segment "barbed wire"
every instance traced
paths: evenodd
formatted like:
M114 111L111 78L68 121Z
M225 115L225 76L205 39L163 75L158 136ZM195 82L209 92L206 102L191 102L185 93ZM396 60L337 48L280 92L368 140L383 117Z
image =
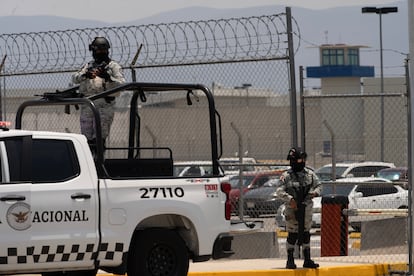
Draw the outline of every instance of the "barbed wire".
M92 28L32 33L6 34L0 35L0 57L7 56L3 74L19 74L46 72L62 72L75 70L91 58L88 46L95 36L104 36L108 38L111 44L111 57L125 67L129 67L141 44L142 48L135 67L175 65L241 61L286 58L288 50L286 19L286 13L271 15L200 21L155 24L131 26ZM300 38L298 23L293 19L293 32L296 38Z

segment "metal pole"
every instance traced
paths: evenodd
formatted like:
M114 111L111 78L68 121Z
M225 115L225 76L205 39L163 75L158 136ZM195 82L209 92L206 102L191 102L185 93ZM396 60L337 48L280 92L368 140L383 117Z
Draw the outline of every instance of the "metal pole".
M239 192L240 192L238 205L239 217L242 221L243 220L244 214L244 197L243 176L244 166L242 165L240 166L239 167ZM241 133L238 129L233 122L231 122L231 126L235 132L238 137L238 143L239 159L239 163L242 164L243 162L243 153L242 155L243 149L243 142Z
M297 123L297 117L296 94L296 90L295 69L293 39L292 23L291 8L286 6L287 35L288 39L289 66L290 70L290 94L291 124L291 132L292 146L298 146Z
M128 158L132 158L134 143L135 142L136 142L136 147L140 147L141 145L140 138L141 140L140 133L140 119L138 115L137 117L138 111L137 98L133 97L134 99L134 107L131 101L131 108L134 108L134 112L130 112L130 121L131 125L130 130L130 135L129 145L130 149L128 151ZM130 65L132 80L134 82L136 82L136 71L134 67L138 59L138 58L144 44L140 44ZM137 155L135 156L139 157L140 153L139 149L137 149ZM134 93L140 93L139 91L135 90ZM144 97L142 93L141 95L141 100L143 96ZM135 141L134 141L134 137L135 137Z
M145 125L145 128L150 136L151 136L153 149L153 158L156 158L157 157L157 153L156 149L157 145L157 138L156 136L149 127L148 125Z
M380 160L384 162L384 84L383 63L383 53L382 32L382 14L380 11L379 16L379 22L380 42L380 88L381 96L380 101L381 99L380 106L380 156Z
M303 74L304 70L303 66L301 66L299 67L300 87L300 115L301 121L300 119L301 131L301 146L304 152L305 151L306 153L306 141L305 116L304 95L304 79Z
M363 7L361 11L364 13L375 13L379 15L379 24L380 46L380 95L381 93L380 100L381 100L380 107L380 157L381 161L384 161L384 123L384 83L383 64L383 60L382 25L382 14L394 13L398 12L398 7L384 7L380 8L374 7Z
M1 84L0 87L0 121L4 120L3 119L3 111L5 115L7 111L3 110L3 102L2 97ZM4 56L0 64L0 75L1 77L1 73L3 70L4 66L7 55L4 55Z
M410 79L409 58L407 58L405 62L405 74L407 86L406 85L407 101L407 111L408 141L408 168L412 168L412 157L410 153L412 152L411 135L412 137L411 126L411 114L410 103L411 99L410 86ZM413 248L412 250L413 242L413 216L412 218L413 211L411 207L413 203L412 196L412 187L410 179L411 175L412 175L411 170L408 170L409 183L408 188L409 193L408 194L408 206L411 206L408 210L408 225L407 229L408 245L409 269L410 274L412 275L412 256Z
M408 11L408 18L409 52L409 89L410 93L408 97L409 101L409 112L410 116L408 133L409 155L409 159L408 182L409 192L413 200L413 191L414 175L411 169L413 164L412 163L414 159L414 149L413 145L414 141L414 136L412 133L414 121L412 117L414 114L414 100L412 96L411 98L411 93L414 82L414 62L413 58L414 54L414 30L413 26L414 22L414 1L407 1ZM409 226L408 228L410 232L409 237L412 239L414 230L412 213L414 209L414 203L412 199L411 204L409 210ZM411 241L409 255L409 266L408 268L411 275L413 274L413 263L412 252L414 251L413 244L412 240Z
M328 130L331 136L331 149L332 165L331 170L332 168L331 175L332 181L335 181L336 179L336 156L335 151L336 153L335 144L335 134L332 128L326 120L323 120L323 123ZM336 186L334 186L334 193L336 192L335 190Z

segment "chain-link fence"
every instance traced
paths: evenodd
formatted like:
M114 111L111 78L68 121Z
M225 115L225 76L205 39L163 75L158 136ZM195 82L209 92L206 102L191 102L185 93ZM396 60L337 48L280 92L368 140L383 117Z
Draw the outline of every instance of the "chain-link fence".
M71 74L90 58L87 45L96 35L108 37L111 43L111 56L123 66L127 81L145 82L188 83L201 83L207 85L215 96L216 108L222 119L223 150L222 159L242 156L254 158L258 163L247 168L245 186L240 187L240 179L236 177L234 189L242 192L234 195L234 215L252 221L258 217L265 222L264 235L259 237L259 243L248 235L239 237L235 241L251 246L236 257L285 257L285 238L281 235L275 239L278 226L275 219L283 217L281 202L274 197L280 170L286 169L286 154L292 143L291 101L290 92L295 89L291 74L294 60L289 54L299 50L300 35L299 28L288 12L268 16L137 26L60 31L54 32L0 35L0 55L5 57L0 80L1 119L14 122L16 109L22 101L35 98L39 94L61 90L71 86ZM384 96L375 91L349 95L333 95L326 93L306 92L303 100L305 129L300 130L308 156L308 165L315 169L332 162L373 160L391 162L400 167L407 167L407 102L404 77L398 88L389 88ZM201 109L205 101L202 97L198 101L194 98L191 109L186 103L186 96L153 92L147 95L147 101L140 103L140 115L143 119L141 143L142 147L165 146L174 148L174 162L195 162L206 161L207 116ZM56 131L79 132L79 110L72 108L70 114L65 113L63 108L42 108L36 107L27 111L23 123L23 128ZM109 147L125 144L130 94L124 93L117 100L115 117L107 143ZM346 254L355 256L352 261L361 261L361 256L370 253L361 247L365 240L347 236L349 249ZM313 256L320 256L320 225L315 225L312 241ZM383 235L396 231L396 224L389 220ZM375 249L375 254L384 255L390 252L388 245ZM405 257L408 251L406 238L400 251ZM364 235L373 229L369 224ZM293 32L294 41L288 37ZM290 28L289 20L294 23Z
M222 117L224 144L223 158L238 154L237 135L230 126L231 122L240 129L244 144L243 153L258 159L273 159L283 157L278 153L282 148L287 148L291 145L288 99L289 87L289 65L286 13L267 16L139 26L63 31L59 32L4 35L0 36L0 52L7 55L2 81L2 114L4 119L13 121L15 112L20 102L43 92L51 92L71 86L71 74L90 58L87 46L95 35L107 36L111 42L111 57L123 65L127 81L152 82L179 83L201 83L209 86L216 97L216 106ZM157 105L166 115L151 119L142 140L143 145L154 143L154 139L160 143L169 133L178 132L188 133L197 123L193 119L182 116L184 110L167 103L172 100L153 92L146 103L142 103L142 113ZM43 118L47 120L26 121L25 128L45 129L59 131L79 132L79 111L72 110L70 115L65 114L62 109L47 110L43 109L33 111L33 118ZM117 101L117 111L108 142L108 146L119 145L121 139L130 95L124 94ZM193 148L205 148L195 144L197 136L204 133L195 133L188 138ZM151 134L150 130L157 129L160 122L165 124L161 132ZM180 156L177 161L186 161L198 157ZM165 116L180 122L177 129L177 123L167 123ZM275 147L273 137L279 137L280 144ZM298 26L293 24L292 32L299 34ZM280 105L283 109L274 109ZM63 126L62 120L68 123Z

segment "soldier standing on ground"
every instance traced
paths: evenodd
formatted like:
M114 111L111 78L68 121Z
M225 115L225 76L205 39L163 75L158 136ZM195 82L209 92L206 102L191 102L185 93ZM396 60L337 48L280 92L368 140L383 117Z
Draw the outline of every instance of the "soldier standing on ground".
M290 162L291 168L281 175L281 185L277 190L277 194L285 203L285 212L286 226L288 233L286 246L287 252L287 261L286 268L293 269L297 267L294 261L294 256L295 244L302 246L304 260L303 267L310 268L318 268L319 264L315 263L310 257L310 231L312 224L312 209L313 205L312 198L320 195L321 188L320 183L316 175L312 170L308 169L305 165L307 154L299 148L290 148L287 158Z
M84 65L80 70L72 75L72 81L76 84L80 84L79 92L85 96L90 96L115 87L125 82L121 66L109 57L110 42L104 37L96 37L89 46L89 50L92 51L93 60ZM102 136L104 146L110 130L114 115L115 96L110 96L93 101L100 115L101 120ZM81 110L80 121L81 133L86 136L92 151L96 152L96 138L94 117L92 112L89 107L82 105Z

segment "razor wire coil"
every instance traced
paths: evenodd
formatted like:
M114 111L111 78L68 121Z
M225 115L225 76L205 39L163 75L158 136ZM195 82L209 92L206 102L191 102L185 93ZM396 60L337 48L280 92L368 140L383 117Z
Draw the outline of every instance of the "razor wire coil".
M111 57L125 67L138 67L227 62L285 58L287 53L285 13L272 15L212 20L208 20L128 26L76 29L72 30L7 34L0 35L0 56L7 56L3 72L4 75L49 72L59 72L76 70L91 58L88 46L95 36L103 36L107 37L111 44ZM296 37L300 37L298 23L293 19L293 33ZM136 64L131 63L141 44L142 48ZM297 39L296 52L299 47L300 39Z

